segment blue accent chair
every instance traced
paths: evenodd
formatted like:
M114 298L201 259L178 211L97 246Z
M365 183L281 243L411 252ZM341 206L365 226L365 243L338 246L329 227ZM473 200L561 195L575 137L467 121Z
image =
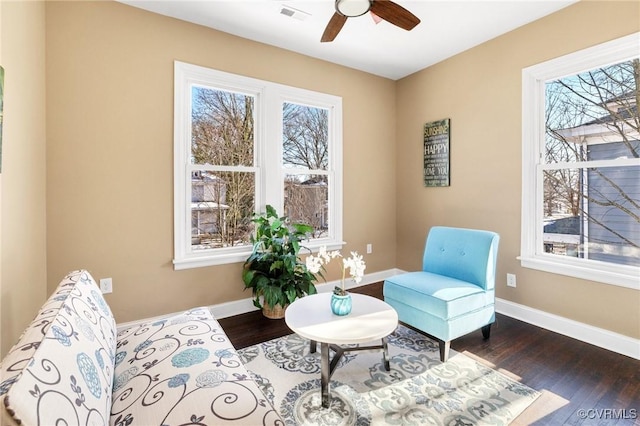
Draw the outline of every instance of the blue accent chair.
M396 310L401 321L439 340L440 358L442 362L447 361L451 340L481 328L485 339L489 338L491 325L495 320L495 281L499 234L488 231L437 226L430 229L424 250L422 271L404 273L386 279L383 288L384 300Z

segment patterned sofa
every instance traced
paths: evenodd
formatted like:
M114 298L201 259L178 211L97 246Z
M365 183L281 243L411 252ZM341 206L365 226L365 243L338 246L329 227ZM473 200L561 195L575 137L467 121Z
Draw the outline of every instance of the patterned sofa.
M0 365L0 397L3 403L3 422L30 425L189 425L215 425L227 423L252 425L283 424L282 420L252 380L221 327L206 308L199 308L167 318L118 329L110 310L91 275L81 269L66 276Z

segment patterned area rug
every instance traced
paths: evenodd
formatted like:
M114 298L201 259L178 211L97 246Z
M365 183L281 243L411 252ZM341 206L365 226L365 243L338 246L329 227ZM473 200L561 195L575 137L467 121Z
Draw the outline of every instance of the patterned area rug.
M507 425L539 396L538 392L451 349L449 360L445 363L439 362L439 344L412 330L401 325L388 339L391 372L385 371L381 350L345 352L330 381L331 405L328 409L321 408L320 381L320 344L316 353L310 353L310 342L294 334L243 349L238 351L242 360L265 395L284 418L287 425L367 425L371 424L460 426L467 425Z

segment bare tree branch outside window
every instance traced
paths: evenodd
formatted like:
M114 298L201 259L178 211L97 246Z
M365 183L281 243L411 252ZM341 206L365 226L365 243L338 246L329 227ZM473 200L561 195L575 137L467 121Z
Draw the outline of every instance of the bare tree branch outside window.
M252 230L251 219L255 210L255 173L233 169L239 166L254 166L254 96L207 88L195 87L192 93L192 140L191 151L193 164L205 166L228 166L220 170L208 170L204 168L192 176L192 248L203 249L234 246L248 243Z
M554 167L545 167L543 179L544 202L543 211L546 221L544 228L545 252L635 266L640 266L640 167L624 163L624 159L636 159L640 157L640 119L638 113L640 70L640 60L634 59L628 61L592 70L546 83L546 124L545 163Z
M249 244L253 226L251 220L255 211L255 173L246 171L246 167L254 166L254 116L255 100L253 96L210 88L194 87L192 94L192 140L191 149L192 163L197 171L192 174L192 248L197 250ZM328 228L327 216L329 165L328 138L328 113L326 109L291 103L283 103L283 165L284 171L285 213L292 221L308 223L314 227L314 237L324 236Z
M329 127L328 110L321 108L291 103L283 103L283 145L284 189L285 193L284 208L285 213L291 220L310 224L314 229L313 239L325 236L328 229L328 168L329 160L328 141Z

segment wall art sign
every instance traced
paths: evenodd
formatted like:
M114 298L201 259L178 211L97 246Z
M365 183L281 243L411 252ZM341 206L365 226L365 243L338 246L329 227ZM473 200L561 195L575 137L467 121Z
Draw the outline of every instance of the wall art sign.
M450 186L450 119L446 119L426 123L424 127L424 185L427 187L437 187Z

